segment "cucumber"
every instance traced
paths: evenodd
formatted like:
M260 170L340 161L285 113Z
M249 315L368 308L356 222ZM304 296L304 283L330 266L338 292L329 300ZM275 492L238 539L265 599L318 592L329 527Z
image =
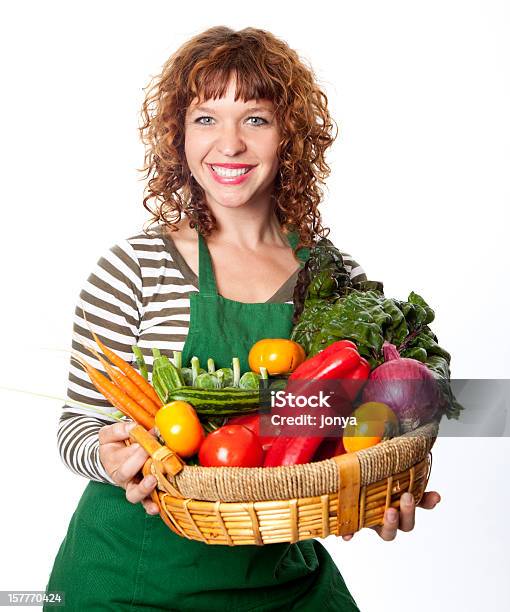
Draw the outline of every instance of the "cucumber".
M261 401L259 390L244 390L236 388L210 389L200 389L188 387L181 387L169 391L167 398L167 402L176 401L183 401L187 402L193 406L199 415L227 415L240 414L254 412L259 408Z

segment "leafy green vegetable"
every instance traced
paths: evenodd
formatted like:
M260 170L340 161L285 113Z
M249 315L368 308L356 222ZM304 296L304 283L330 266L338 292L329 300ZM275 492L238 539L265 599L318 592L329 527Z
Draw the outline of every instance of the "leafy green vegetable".
M364 281L353 284L345 269L341 255L328 239L322 239L310 252L310 257L300 274L294 295L294 326L291 339L301 344L308 356L313 356L337 340L348 339L355 342L361 355L369 361L372 369L384 362L382 349L384 341L394 344L402 356L418 360L426 364L440 382L444 394L448 401L446 412L448 418L458 418L462 406L455 401L450 386L450 354L439 345L436 337L429 326L435 316L434 312L422 297L413 291L409 295L407 301L401 301L384 296L382 283L375 281Z

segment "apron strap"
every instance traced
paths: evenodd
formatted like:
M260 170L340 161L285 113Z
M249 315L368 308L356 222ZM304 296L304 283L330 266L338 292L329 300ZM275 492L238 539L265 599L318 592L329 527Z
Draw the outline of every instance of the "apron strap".
M209 250L205 241L202 235L198 232L199 258L199 273L198 277L199 283L199 291L202 295L211 296L217 296L217 287Z
M209 250L205 241L202 235L198 232L199 256L199 273L198 277L199 281L199 292L204 295L213 296L217 295L217 287ZM296 255L303 267L310 255L310 249L306 247L302 247L297 251ZM288 233L287 237L288 241L294 251L299 241L299 235L296 231Z

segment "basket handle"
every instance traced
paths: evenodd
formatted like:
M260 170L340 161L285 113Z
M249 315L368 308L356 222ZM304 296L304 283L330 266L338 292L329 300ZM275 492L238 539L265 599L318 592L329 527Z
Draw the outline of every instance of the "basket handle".
M333 457L333 459L337 465L339 477L338 492L337 520L336 536L354 533L359 530L359 504L361 477L360 463L358 458L357 453L347 453L342 455Z
M184 467L184 463L180 457L167 447L160 444L156 438L141 425L137 424L130 432L130 438L139 444L154 460L162 465L165 474L174 476L180 472Z

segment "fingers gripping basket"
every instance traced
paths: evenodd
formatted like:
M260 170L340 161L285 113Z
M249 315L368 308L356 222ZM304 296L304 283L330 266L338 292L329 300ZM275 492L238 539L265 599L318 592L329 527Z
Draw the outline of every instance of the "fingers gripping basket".
M408 490L418 504L425 490L431 469L431 449L437 436L438 424L431 423L405 435L381 443L368 449L309 464L267 468L248 468L187 466L171 451L140 426L134 428L130 435L151 455L143 467L143 474L153 473L159 483L152 495L160 510L160 515L170 529L181 536L210 544L235 545L278 543L353 533L363 528L382 524L385 510L390 506L398 508L401 494Z

